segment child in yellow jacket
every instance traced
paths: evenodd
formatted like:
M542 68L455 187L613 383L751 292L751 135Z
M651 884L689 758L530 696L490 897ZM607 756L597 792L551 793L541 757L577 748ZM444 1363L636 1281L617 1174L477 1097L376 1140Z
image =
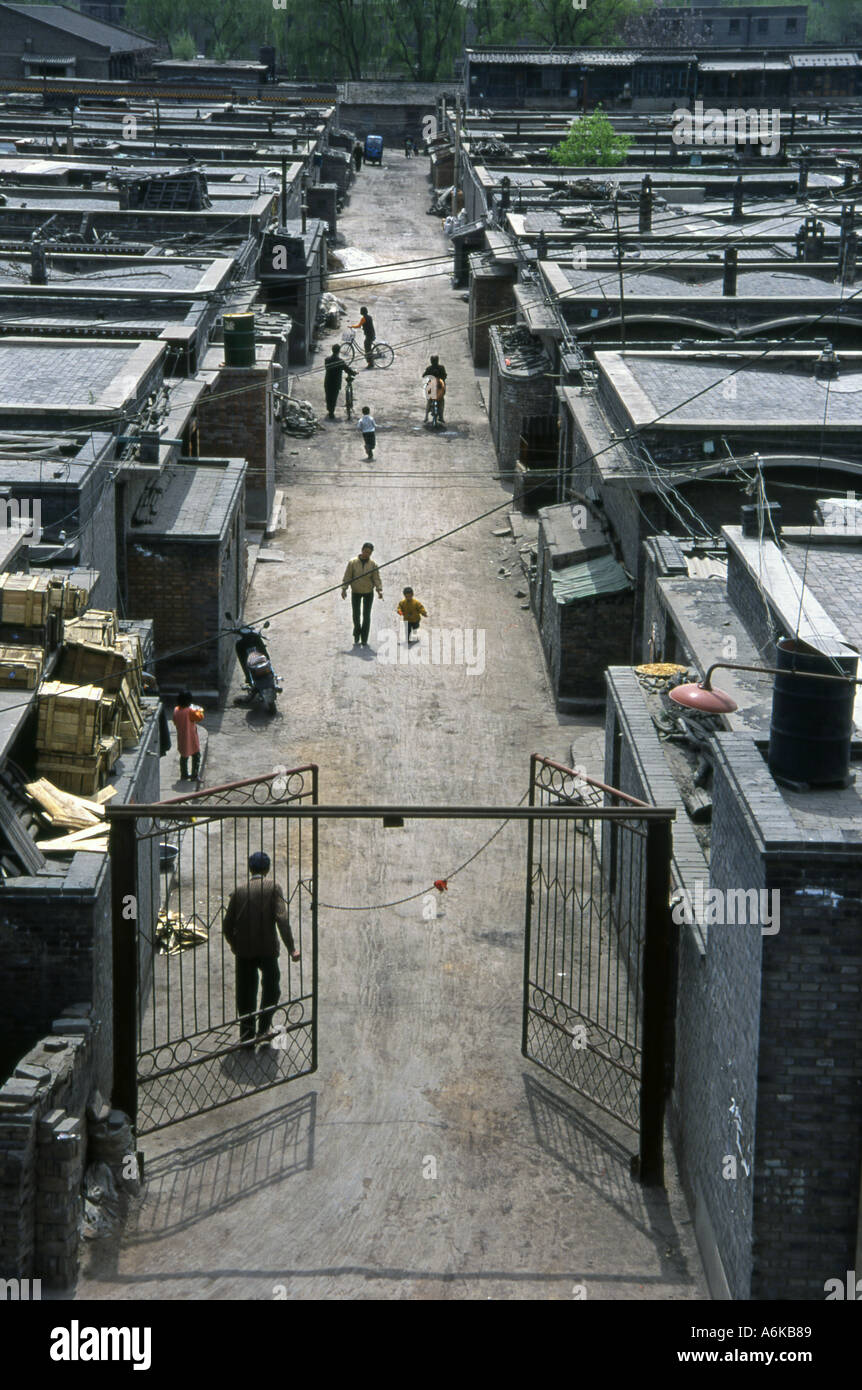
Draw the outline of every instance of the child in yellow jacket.
M411 644L413 631L418 631L421 618L429 616L424 607L414 596L413 588L408 587L403 590L403 597L398 606L397 611L407 624L407 644Z

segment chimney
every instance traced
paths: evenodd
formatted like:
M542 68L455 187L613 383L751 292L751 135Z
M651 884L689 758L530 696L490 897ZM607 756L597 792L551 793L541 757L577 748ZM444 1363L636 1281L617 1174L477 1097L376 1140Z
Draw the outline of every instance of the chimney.
M856 233L851 231L848 235L839 262L839 278L842 283L851 285L855 283L857 272L858 239Z
M511 181L509 176L505 176L501 179L500 188L500 206L501 210L505 210L509 208L510 204L510 197Z
M802 198L807 192L808 184L809 160L802 156L799 161L799 165L797 191L797 196Z
M735 183L733 193L732 220L737 221L743 220L743 183L742 176L738 176Z
M639 199L639 233L650 232L652 227L652 212L653 200L652 185L650 175L646 174L642 181Z
M304 201L301 206L301 230L304 235L307 229L307 225L308 205Z
M832 380L837 378L839 374L839 365L832 343L827 343L821 352L815 364L814 372L816 380Z
M734 247L729 247L725 249L724 264L723 287L722 292L724 296L735 296L737 292L738 260L738 250Z
M741 509L741 521L742 537L750 539L758 539L761 534L768 540L781 535L781 503L769 502L764 506L759 503L743 505Z
M32 238L30 244L30 283L36 285L43 285L47 283L46 256L44 244L36 238Z

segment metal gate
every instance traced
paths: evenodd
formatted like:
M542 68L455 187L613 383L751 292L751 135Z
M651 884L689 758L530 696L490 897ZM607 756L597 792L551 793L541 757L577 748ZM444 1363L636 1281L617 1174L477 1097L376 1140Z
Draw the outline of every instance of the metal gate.
M137 1135L149 1133L317 1070L317 911L318 823L291 818L289 807L318 803L318 768L310 765L164 802L164 813L144 814L132 804L111 810L114 943L114 1008L115 1102L136 1118ZM257 1040L272 1045L264 1051L241 1045L233 956L221 930L224 911L233 888L248 881L248 856L261 849L271 858L270 876L282 887L299 959L294 963L283 946L279 959L281 994L269 1027Z
M672 811L656 809L553 761L534 755L531 760L529 805L541 807L582 806L583 814L575 819L542 818L528 824L522 1053L640 1136L639 1175L647 1183L663 1182L663 1118L667 1079L671 1074L672 953L669 896Z

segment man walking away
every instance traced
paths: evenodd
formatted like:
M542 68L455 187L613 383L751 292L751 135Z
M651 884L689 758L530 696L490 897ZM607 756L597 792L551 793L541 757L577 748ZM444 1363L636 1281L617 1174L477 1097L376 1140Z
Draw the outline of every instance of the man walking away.
M445 384L447 377L446 367L439 360L438 356L434 355L430 359L430 364L423 372L423 378L432 376ZM438 419L440 423L444 423L445 385L443 391L438 391L436 396L438 404ZM426 421L430 410L430 402L433 397L427 395L426 416Z
M363 148L361 143L357 141L354 145L352 153L356 174L361 170L363 155Z
M368 406L364 406L357 426L363 434L363 438L367 459L373 459L376 439L376 425Z
M280 996L279 945L276 928L294 961L299 960L300 954L295 946L282 889L276 882L264 882L271 865L269 855L259 850L247 861L251 879L246 885L237 887L230 897L223 924L224 935L235 957L236 973L236 1005L240 1028L240 1040L246 1046L254 1046L256 1018L259 1042L270 1032L273 1018ZM261 980L260 1012L257 1012L258 974Z
M374 365L372 351L376 336L373 320L366 306L361 306L359 323L350 326L356 328L362 328L364 337L364 349L367 367L372 369Z
M358 557L351 560L346 567L342 583L341 599L346 598L348 583L351 588L354 645L368 645L373 594L375 588L381 601L383 597L382 585L378 569L371 559L374 545L365 542Z
M332 345L331 355L324 360L325 371L324 382L324 388L328 418L334 419L336 406L342 383L342 379L345 373L351 379L356 375L355 371L346 364L340 357L341 346L337 343Z

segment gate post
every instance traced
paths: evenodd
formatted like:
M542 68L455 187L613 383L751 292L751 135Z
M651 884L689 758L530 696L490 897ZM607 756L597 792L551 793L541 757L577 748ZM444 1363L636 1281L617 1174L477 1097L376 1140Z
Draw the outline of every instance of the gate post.
M138 960L136 846L136 819L130 817L112 819L110 837L110 855L112 886L112 937L113 1069L112 1105L130 1115L133 1127L137 1124L137 1042L138 1008L137 992ZM131 918L124 910L130 897L134 904L134 914Z
M532 876L535 820L531 819L527 823L527 857L525 919L524 966L522 997L522 1055L528 1056L529 996L532 911ZM529 806L535 806L537 754L532 754L530 763Z
M663 1151L665 1096L665 1056L668 1040L667 1020L671 996L670 965L670 886L671 826L668 820L647 822L643 988L644 993L640 1147L638 1176L641 1183L648 1186L664 1186Z

